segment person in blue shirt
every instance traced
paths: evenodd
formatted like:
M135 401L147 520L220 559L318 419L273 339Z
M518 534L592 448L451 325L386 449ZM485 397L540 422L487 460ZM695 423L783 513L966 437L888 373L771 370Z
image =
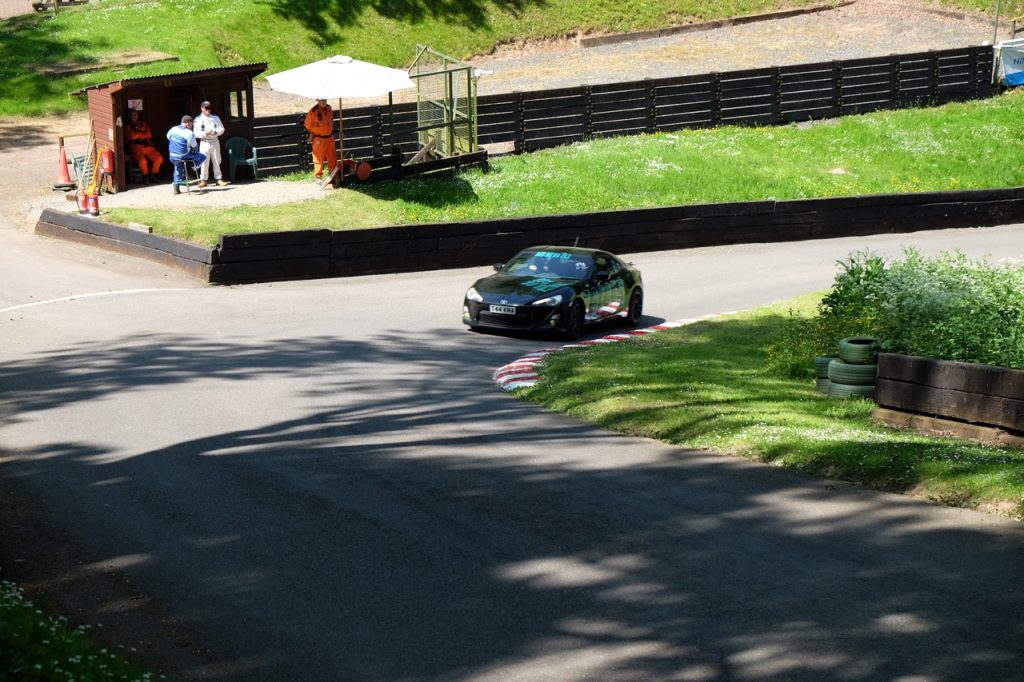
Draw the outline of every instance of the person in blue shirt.
M175 194L180 193L180 187L186 184L185 171L185 163L192 163L193 170L197 170L203 163L206 157L198 151L198 143L192 129L193 125L192 116L186 115L181 118L181 124L170 129L167 134L169 149L169 158L173 166L173 190Z

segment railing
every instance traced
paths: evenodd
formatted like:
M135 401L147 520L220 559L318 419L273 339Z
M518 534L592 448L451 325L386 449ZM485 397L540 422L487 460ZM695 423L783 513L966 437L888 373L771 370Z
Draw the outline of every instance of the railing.
M993 52L991 45L957 49L628 82L483 96L478 98L478 134L480 146L503 145L521 153L603 137L728 125L776 125L891 109L929 106L990 97L999 90L992 80ZM377 106L344 110L344 152L359 158L389 154L393 144L410 156L418 150L415 103L402 103L393 107ZM256 119L255 140L261 168L271 174L309 169L311 162L301 114Z

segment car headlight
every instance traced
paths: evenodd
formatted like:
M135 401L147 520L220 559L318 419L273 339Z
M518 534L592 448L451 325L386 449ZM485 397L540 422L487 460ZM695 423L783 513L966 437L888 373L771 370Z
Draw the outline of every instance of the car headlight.
M530 305L537 306L550 306L552 307L560 305L563 299L562 295L560 294L535 301Z
M465 297L469 300L482 303L484 299L477 291L474 287L470 287L467 291Z

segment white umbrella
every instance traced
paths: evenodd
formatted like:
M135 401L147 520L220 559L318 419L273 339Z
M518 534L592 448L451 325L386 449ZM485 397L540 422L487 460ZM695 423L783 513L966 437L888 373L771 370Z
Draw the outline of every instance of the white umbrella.
M341 99L345 97L372 97L389 94L389 104L391 93L396 90L415 87L406 71L365 62L346 56L338 55L266 77L267 81L273 90L315 99L338 98L339 124L342 120ZM343 131L339 130L342 147L341 164L344 160Z
M372 97L391 93L396 90L415 87L406 71L382 66L339 55L268 76L267 81L272 89L313 99L325 98Z

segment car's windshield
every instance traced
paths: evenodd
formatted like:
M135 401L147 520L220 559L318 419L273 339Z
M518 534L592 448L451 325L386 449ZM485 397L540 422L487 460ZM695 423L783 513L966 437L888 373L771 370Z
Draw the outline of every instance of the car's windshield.
M580 280L587 280L593 271L593 260L589 255L569 253L560 251L522 251L504 266L503 271L509 274L524 276L536 276L565 279Z

